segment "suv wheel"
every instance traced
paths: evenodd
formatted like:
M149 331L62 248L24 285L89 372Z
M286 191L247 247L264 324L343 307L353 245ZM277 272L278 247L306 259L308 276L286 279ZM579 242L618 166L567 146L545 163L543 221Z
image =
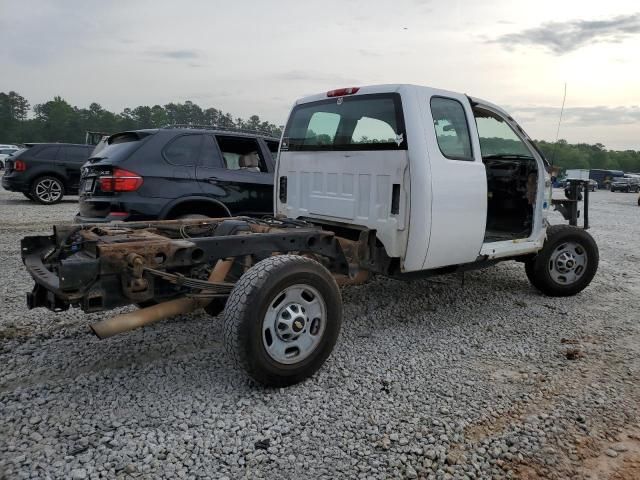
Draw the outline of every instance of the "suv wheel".
M526 273L532 285L543 293L550 296L570 296L578 293L588 286L597 271L599 260L599 251L594 239L583 229L566 225L555 225L548 228L547 233L547 238L542 249L537 255L526 262L525 267Z
M62 200L64 193L64 186L60 180L51 176L44 176L38 178L32 185L30 193L34 200L42 204L55 204Z
M261 261L248 270L236 284L228 300L224 313L224 343L227 351L239 366L254 380L266 386L283 387L297 383L310 376L321 367L330 354L338 337L342 320L342 303L339 289L334 278L326 268L314 260L296 255L278 255Z

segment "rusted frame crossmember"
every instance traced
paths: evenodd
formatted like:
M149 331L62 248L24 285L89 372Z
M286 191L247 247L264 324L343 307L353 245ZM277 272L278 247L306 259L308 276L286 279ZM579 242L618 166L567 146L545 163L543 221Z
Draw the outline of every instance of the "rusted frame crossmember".
M101 273L116 273L122 271L122 267L131 266L130 259L138 255L146 259L144 266L166 269L210 263L211 264L220 259L250 255L262 256L277 253L287 253L291 252L310 253L325 257L329 262L329 269L334 273L349 275L349 261L346 257L342 245L332 232L309 228L284 228L262 232L249 231L231 235L204 237L192 237L185 239L172 239L154 235L147 239L140 237L113 243L98 242L96 246L101 265ZM151 260L159 255L163 258L161 262L154 264Z

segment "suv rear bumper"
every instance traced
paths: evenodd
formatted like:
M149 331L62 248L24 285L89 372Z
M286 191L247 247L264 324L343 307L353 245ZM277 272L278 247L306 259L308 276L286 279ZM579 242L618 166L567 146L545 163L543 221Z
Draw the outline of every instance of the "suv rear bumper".
M144 197L135 192L125 192L112 197L106 196L88 196L81 194L79 200L79 211L74 219L74 223L106 223L114 221L151 221L158 220L163 210L170 201L166 198Z
M2 186L5 190L17 192L29 192L30 188L29 184L17 178L13 178L12 176L4 175L2 178Z

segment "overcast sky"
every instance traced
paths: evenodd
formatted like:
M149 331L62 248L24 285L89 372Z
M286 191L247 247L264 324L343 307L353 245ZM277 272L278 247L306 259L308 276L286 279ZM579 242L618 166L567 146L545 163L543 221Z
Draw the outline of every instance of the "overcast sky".
M293 101L298 97L339 87L381 83L413 83L460 91L489 100L510 110L532 137L554 141L564 84L569 86L560 137L572 142L600 142L613 149L640 149L640 3L636 0L480 0L390 0L283 0L183 1L0 0L0 91L16 90L34 104L59 96L82 108L94 101L118 113L122 108L190 100L204 107L215 107L245 118L253 113L276 124L283 124Z

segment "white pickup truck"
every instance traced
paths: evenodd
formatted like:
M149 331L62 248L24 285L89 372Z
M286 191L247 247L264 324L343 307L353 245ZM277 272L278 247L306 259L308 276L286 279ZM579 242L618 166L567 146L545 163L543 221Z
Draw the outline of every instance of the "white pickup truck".
M56 226L53 237L26 237L22 243L22 257L37 285L28 297L29 308L44 306L57 312L76 305L91 313L133 303L146 307L90 325L93 331L102 338L201 307L215 316L224 309L224 342L231 356L254 379L262 384L280 386L291 385L313 374L327 359L338 337L342 319L342 306L338 282L364 281L372 273L407 279L479 268L507 260L519 260L533 286L548 296L574 295L589 285L598 267L598 248L591 235L576 225L577 201L556 201L573 225L549 225L546 217L552 203L550 182L542 154L508 113L486 101L453 92L412 85L382 85L334 90L298 100L291 112L280 144L274 190L276 213L271 219L227 218L102 225Z

